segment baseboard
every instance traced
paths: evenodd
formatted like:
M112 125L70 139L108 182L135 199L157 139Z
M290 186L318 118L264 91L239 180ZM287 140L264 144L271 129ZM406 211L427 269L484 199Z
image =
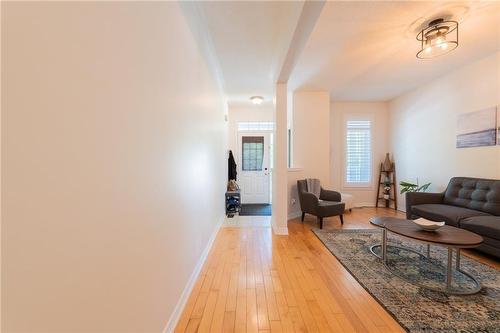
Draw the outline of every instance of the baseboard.
M293 212L289 213L287 217L289 221L290 220L295 219L299 217L301 217L301 212L299 211L297 212Z
M176 305L174 310L169 319L163 333L173 333L182 313L200 273L205 262L216 238L218 232L223 224L224 218L222 218L217 224L212 234L209 239L207 245L201 255L183 291L179 300Z
M273 224L272 223L272 227L274 234L281 235L288 235L288 228L285 226L279 227Z
M359 203L354 203L353 208L372 207L376 207L375 206L372 202L357 202Z

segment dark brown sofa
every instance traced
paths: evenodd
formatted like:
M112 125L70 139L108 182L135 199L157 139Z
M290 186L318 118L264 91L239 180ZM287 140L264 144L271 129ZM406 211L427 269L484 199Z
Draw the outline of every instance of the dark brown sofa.
M412 192L406 193L406 213L408 219L415 219L421 217L435 221L443 221L449 225L472 231L480 235L484 238L484 243L477 249L500 258L500 180L460 177L454 177L450 181L445 191L441 193L434 193Z
M343 224L343 213L345 209L345 203L340 202L341 200L341 193L334 191L326 190L322 188L318 199L314 194L309 192L307 186L307 180L297 180L297 187L299 200L302 213L302 216L301 220L304 221L304 217L306 213L316 216L321 229L323 226L323 217L338 216L340 217L341 224Z

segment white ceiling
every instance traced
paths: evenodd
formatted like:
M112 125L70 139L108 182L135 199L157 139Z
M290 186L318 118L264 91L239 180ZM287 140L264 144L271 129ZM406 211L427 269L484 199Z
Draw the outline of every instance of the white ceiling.
M198 2L199 9L203 14L203 24L207 30L212 48L217 58L222 76L225 93L230 103L248 103L251 96L256 95L263 96L268 103L273 100L275 85L301 12L303 5L303 1L268 1L262 2L248 1L208 2Z
M495 1L423 2L409 1L391 2L364 1L366 2L329 2L325 5L317 23L290 78L289 89L316 90L329 90L332 100L347 101L386 101L442 75L458 67L488 55L500 49L500 2ZM420 46L415 37L422 23L444 15L459 20L459 47L447 55L429 60L420 60L414 57Z

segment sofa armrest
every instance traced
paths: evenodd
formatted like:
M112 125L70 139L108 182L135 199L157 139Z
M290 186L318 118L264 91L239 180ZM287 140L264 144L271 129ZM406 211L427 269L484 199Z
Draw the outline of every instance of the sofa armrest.
M413 192L406 192L406 213L407 219L411 219L412 216L411 211L411 207L415 205L426 204L442 204L444 197L444 192L440 193Z
M341 200L341 195L340 193L336 191L326 190L322 188L321 187L320 198L321 200L337 202L340 202Z
M317 197L312 193L306 192L302 192L301 194L300 192L301 207L302 211L306 213L313 214L317 214L317 210L319 203L319 201Z

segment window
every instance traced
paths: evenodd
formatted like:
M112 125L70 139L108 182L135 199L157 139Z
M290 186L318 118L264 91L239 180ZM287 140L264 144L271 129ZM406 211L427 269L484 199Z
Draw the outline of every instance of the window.
M274 128L274 123L272 122L238 122L238 131L272 131Z
M261 171L263 162L264 150L264 136L242 136L242 171Z
M371 181L371 121L367 120L347 120L346 139L346 183L350 185L368 185Z

